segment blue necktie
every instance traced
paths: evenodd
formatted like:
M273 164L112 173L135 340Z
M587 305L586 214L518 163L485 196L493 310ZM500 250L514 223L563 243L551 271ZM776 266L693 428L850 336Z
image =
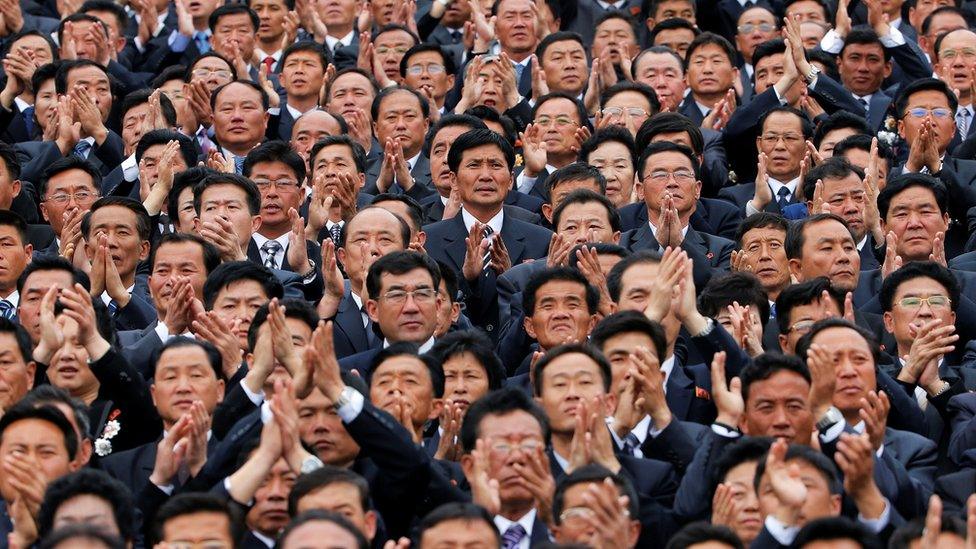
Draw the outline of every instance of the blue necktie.
M788 188L784 186L779 189L777 193L778 197L777 202L779 206L781 212L783 212L789 204L790 192ZM817 212L813 212L814 214Z
M640 446L640 442L636 435L632 432L627 434L623 441L623 453L629 456L635 456L636 449Z
M22 112L22 114L27 132L28 137L31 138L33 137L35 125L34 116L35 109L34 106L27 106Z
M265 266L271 269L279 269L279 262L277 258L278 253L282 251L282 245L275 240L267 240L261 247L261 251L264 252L267 257L264 263Z
M525 68L525 66L517 63L513 63L516 74L516 86L517 88L520 81L521 81L521 77Z
M234 158L235 170L236 174L241 175L243 174L243 169L245 158L241 156L236 156L235 154Z
M514 549L527 534L526 530L520 524L515 523L506 530L502 537L501 549Z
M210 51L210 44L205 32L198 32L194 34L194 40L197 46L197 48L201 54L206 53Z
M88 141L82 140L75 145L73 149L73 154L78 157L84 160L87 159L88 152L91 150L92 146Z
M5 299L0 300L0 315L7 319L11 319L14 315L15 309L11 302Z
M770 311L769 318L771 319L775 319L776 317L776 306L775 302L770 305Z
M107 307L108 313L109 311L110 316L114 318L119 308L117 303L115 300L111 300L108 305Z

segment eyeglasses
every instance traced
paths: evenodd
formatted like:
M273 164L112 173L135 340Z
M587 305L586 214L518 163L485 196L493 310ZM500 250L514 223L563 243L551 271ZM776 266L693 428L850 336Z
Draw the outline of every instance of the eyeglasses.
M526 439L517 444L513 444L503 441L498 441L491 444L490 449L496 453L506 455L517 449L527 454L533 453L542 447L542 442L534 439Z
M546 116L541 116L535 120L535 125L547 126L554 121L557 127L565 127L577 124L574 120L568 116L558 116L554 118Z
M409 48L400 46L394 47L381 46L376 48L375 52L380 55L385 55L390 53L394 53L402 55L406 53Z
M944 108L935 108L931 109L918 107L919 108L912 108L907 111L910 116L914 118L923 118L929 114L930 114L936 118L945 118L951 115L950 109Z
M669 178L673 178L675 182L682 183L690 182L695 180L695 176L693 172L686 170L678 170L673 172L669 172L665 170L655 170L646 176L644 180L649 180L656 183L661 183L666 182Z
M432 63L427 65L413 65L407 68L406 72L407 74L416 76L422 74L425 68L429 75L443 74L446 70L443 64Z
M297 181L285 179L274 181L263 179L255 179L253 181L258 188L263 191L269 189L273 186L279 190L285 192L293 192L299 188L299 184Z
M938 53L941 59L952 60L961 55L963 59L968 60L976 59L976 48L965 48L958 50L948 49Z
M946 308L950 306L952 300L948 297L943 295L934 295L926 298L916 297L908 297L902 298L899 302L900 306L907 309L917 309L921 307L922 303L927 303L930 308Z
M67 204L72 197L78 203L85 203L93 201L98 196L94 193L85 191L80 191L72 194L64 193L58 193L50 196L45 200L58 204Z
M737 27L738 31L743 34L748 34L754 32L758 28L759 32L768 33L772 32L777 29L774 24L764 23L756 24L746 23Z
M605 116L619 116L626 112L629 116L634 117L648 116L647 111L637 107L621 108L623 107L610 107L602 110L602 114Z
M808 333L816 322L811 320L807 320L805 321L800 321L794 324L789 328L788 332L795 332L800 335Z
M426 287L421 287L411 291L401 290L391 290L382 294L381 298L393 304L404 304L407 300L408 296L412 296L415 302L422 303L428 303L434 300L437 292L432 288Z
M231 78L232 76L231 71L224 69L197 68L193 70L191 74L198 77L206 77L212 74L218 77L223 78Z
M760 137L760 140L767 145L775 145L778 141L783 140L786 145L790 146L797 145L803 141L803 136L798 134L794 134L793 133L780 135L776 134L767 134Z

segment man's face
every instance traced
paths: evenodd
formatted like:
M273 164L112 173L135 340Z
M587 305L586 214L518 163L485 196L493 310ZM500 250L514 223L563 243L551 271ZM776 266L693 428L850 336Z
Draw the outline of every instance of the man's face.
M608 56L612 64L619 65L624 58L630 59L639 51L634 30L628 21L618 18L611 18L604 21L596 27L591 50L593 58L600 56Z
M399 29L384 32L376 37L373 43L375 49L376 59L387 77L396 82L400 83L403 79L400 75L399 70L400 62L403 56L416 42L409 33Z
M913 7L909 7L909 22L915 29L919 35L921 44L923 37L931 45L942 32L956 28L966 28L967 24L963 18L957 14L941 14L933 17L929 29L929 36L923 35L921 31L922 24L927 17L936 9L940 7L954 5L953 0L918 0ZM952 24L946 29L947 22L942 20L952 20ZM959 24L960 21L962 26L953 26Z
M195 298L202 300L203 296L203 288L207 275L202 246L194 242L168 242L160 245L155 254L151 275L148 280L149 289L156 307L161 316L165 314L174 297L172 293L175 285L178 280L185 277L189 280Z
M829 296L825 301L822 297L808 304L794 306L789 313L789 323L790 327L787 334L779 334L780 346L784 353L793 354L797 343L801 337L809 332L815 322L827 318L832 318L840 316L840 304L835 303Z
M260 23L257 32L257 38L263 42L268 43L281 37L284 32L283 22L288 10L287 5L281 0L250 0L249 7L257 13Z
M656 356L656 350L651 339L647 334L639 332L619 332L604 340L601 350L611 364L612 379L610 392L619 397L625 387L622 383L628 370L633 363L630 358L633 351L639 347L644 347ZM657 357L660 361L662 357Z
M434 526L424 530L419 543L419 548L423 549L455 547L462 547L468 549L487 549L495 547L497 534L493 526L481 520L453 519L441 521Z
M926 277L917 277L899 285L894 293L891 310L884 313L885 326L888 332L892 333L900 347L909 348L917 335L918 329L925 323L938 319L942 321L941 326L954 325L956 318L952 308L952 303L947 301L945 305L933 305L926 300L934 296L949 298L949 293L945 287L936 280ZM916 298L922 300L918 305L911 303L903 306L902 302L907 299Z
M201 59L194 63L191 75L191 82L203 81L211 94L219 87L230 82L234 79L235 72L231 66L221 58L212 56L208 56Z
M606 196L619 208L629 203L634 185L634 174L633 156L625 144L615 141L606 141L600 145L589 154L588 163L597 168L606 179Z
M0 225L0 288L15 290L17 280L31 259L32 248L30 244L24 244L18 231L10 225Z
M549 420L552 431L556 433L571 433L575 427L578 403L584 402L588 404L595 398L606 394L598 364L579 352L562 355L551 361L542 372L541 393L538 399Z
M167 146L163 144L157 144L147 148L142 157L144 169L144 177L146 177L149 189L144 192L140 187L140 196L143 201L148 197L148 191L155 185L158 180L158 171L163 152ZM187 166L181 153L173 156L171 165L172 173L178 173L187 169Z
M837 143L852 135L858 134L857 130L850 128L837 128L839 129L829 131L828 133L824 135L818 150L824 158L827 158L833 156L833 151Z
M520 56L527 54L535 50L538 40L536 30L537 21L533 11L531 0L506 0L498 4L496 24L496 35L502 47L503 51Z
M976 33L965 29L948 32L941 42L938 57L939 63L936 68L939 78L946 82L950 88L959 90L964 97L968 97L972 79L971 72L976 63Z
M623 116L629 117L635 131L653 114L651 105L647 98L641 93L634 91L623 91L615 94L607 100L603 106L603 112L605 116L609 115L613 117L613 122L617 125L626 126Z
M49 288L56 287L59 291L72 286L73 280L71 273L63 270L39 270L31 273L24 283L18 306L18 319L20 323L27 331L33 343L39 342L40 336L40 329L39 320L41 300Z
M673 29L665 29L661 30L656 34L652 45L657 46L664 46L684 57L691 43L694 39L695 35L692 30L684 28L675 28ZM667 55L665 54L652 54L655 55Z
M183 414L188 412L195 401L201 401L208 413L212 413L224 396L224 382L218 379L205 351L196 345L188 345L168 349L161 354L157 363L153 383L150 388L154 404L165 425L171 427Z
M307 51L295 51L288 56L281 70L280 80L288 95L292 97L301 98L312 96L317 97L323 83L325 72L320 55ZM277 3L281 0L273 0Z
M30 52L40 67L53 61L53 54L50 45L46 39L36 35L26 35L14 41L11 46L11 51Z
M600 194L601 190L598 182L593 177L581 180L570 180L562 181L551 190L551 201L553 208L558 207L569 194L578 189L586 189L598 194ZM543 205L543 214L547 209L547 205Z
M455 81L455 76L446 72L442 55L436 52L428 51L422 51L411 56L408 62L404 83L408 86L418 90L429 90L438 105L442 105L445 97L449 90L453 88Z
M94 494L79 494L64 501L58 506L54 513L52 525L53 529L57 529L78 524L88 524L115 536L120 536L119 528L115 518L114 511L111 503L105 499Z
M278 534L289 522L288 507L288 496L297 476L290 468L284 458L279 458L254 494L254 504L247 514L246 521L248 527L270 538L275 538Z
M746 252L745 263L757 277L765 290L771 294L777 293L789 283L790 272L784 245L786 234L782 229L770 227L761 227L748 230L742 237L742 250Z
M313 520L304 523L290 531L285 539L279 541L279 545L284 549L300 549L317 546L324 540L328 540L328 546L332 549L356 549L359 545L357 539L346 529L329 520Z
M533 496L520 477L520 468L528 466L531 454L543 449L545 445L542 428L534 416L524 410L514 410L503 415L489 414L481 419L477 430L480 438L485 440L488 451L488 478L497 480L499 484L499 494L502 505L512 505L518 503L531 503ZM473 473L473 457L467 453L462 459L462 466L466 475L469 479Z
M260 284L256 281L248 279L239 279L220 289L213 303L212 309L223 322L228 325L237 336L243 348L247 348L247 333L255 313L269 298Z
M380 278L380 290L378 299L368 299L366 306L370 318L379 325L384 336L391 342L406 341L421 344L425 342L432 336L437 324L437 314L440 299L430 273L425 269L417 268L403 274L384 273ZM416 291L426 295L418 295Z
M261 214L262 226L274 229L287 229L291 227L291 222L288 216L290 209L298 210L304 198L302 190L302 182L298 180L294 170L288 165L280 161L256 162L251 169L250 178L259 188L261 195Z
M345 482L337 481L326 485L303 496L297 502L296 509L299 514L312 510L323 510L332 512L342 515L361 531L368 540L372 540L375 535L376 527L376 513L363 508L361 493L355 485Z
M165 81L159 88L172 102L177 115L177 124L178 128L191 135L197 130L199 123L195 112L190 108L188 99L184 91L184 83L181 77Z
M231 532L231 524L226 514L212 511L200 511L171 518L163 524L163 542L174 545L214 546L233 547L234 541Z
M763 436L786 438L788 442L805 443L810 440L814 419L808 401L810 384L796 372L781 370L764 380L755 382L750 386L744 414L740 422L740 427L744 433L750 436Z
M235 13L221 16L217 22L210 40L214 50L231 60L235 53L239 54L247 63L251 60L254 53L256 30L248 13Z
M351 25L361 9L361 0L325 0L317 4L317 9L322 20L329 29L334 33L339 29L343 29ZM343 36L336 36L337 39Z
M882 44L849 44L838 58L838 70L845 88L857 95L868 95L878 91L884 79L891 74L891 62L885 60Z
M784 71L784 54L779 53L771 55L765 56L757 62L754 68L755 89L757 94L765 92L770 87L777 83L782 76ZM792 85L787 91L785 98L788 101L792 101L803 93L804 89L802 82Z
M327 464L342 467L346 467L350 465L359 453L360 448L347 432L332 403L319 389L314 388L309 396L299 402L298 410L299 422L299 431L302 442L311 447L319 458Z
M419 153L429 124L428 120L424 117L420 102L417 97L408 91L398 91L385 97L379 106L378 113L379 118L375 122L376 136L380 143L384 143L389 139L396 139L403 149L405 159L409 159Z
M796 468L799 472L799 478L806 488L807 494L798 516L797 526L802 526L814 519L838 515L840 511L840 496L830 493L829 486L824 474L804 460L795 459L787 461L787 467ZM775 494L769 475L765 473L759 483L758 495L760 514L765 517L774 513L783 505Z
M99 110L102 122L107 121L113 102L110 82L104 70L89 65L70 70L67 75L67 89L71 90L76 86L82 86Z
M461 135L471 130L466 126L459 125L442 127L432 138L430 152L430 159L431 175L435 188L441 196L446 197L450 194L453 180L447 160L448 153L453 142Z
M247 194L242 188L229 184L219 184L208 187L200 196L200 210L197 220L199 224L210 222L216 222L217 217L222 217L231 223L239 243L243 246L248 243L252 235L257 229L261 221L260 215L252 215L248 205Z
M588 72L586 53L582 44L575 40L563 40L550 44L540 60L550 91L561 91L569 93L574 96L578 95L586 84Z
M41 473L47 482L55 480L77 469L77 465L68 454L63 433L56 425L41 419L28 418L13 422L5 429L0 446L0 457L5 461L13 459L23 460ZM18 489L12 485L9 475L0 475L0 494L8 504L21 494Z
M684 77L684 71L681 63L672 55L665 53L646 53L640 57L638 65L634 68L636 80L653 88L658 97L663 110L674 112L682 100L687 86Z
M822 345L832 353L836 382L833 403L852 423L857 423L861 419L851 420L858 417L862 400L867 398L868 392L877 390L875 363L871 349L866 340L855 331L846 327L835 327L822 330L813 338L812 343Z
M445 383L444 399L452 401L454 405L459 406L466 410L469 405L489 392L489 379L484 367L472 353L464 352L450 357L443 364Z
M25 362L20 352L15 336L11 333L0 333L0 410L7 410L21 399L33 386L35 366L33 362Z
M857 285L860 266L860 257L853 238L847 227L835 220L825 220L807 225L804 231L804 242L802 248L802 257L789 260L791 273L797 276L798 280L803 281L822 276L828 277L834 287L844 291L852 291Z
M91 214L89 234L86 242L88 257L94 257L96 248L99 244L102 236L107 236L108 252L116 266L123 282L128 283L134 274L138 263L146 258L149 252L149 240L143 240L138 231L138 222L136 213L127 207L114 205L100 208Z
M844 219L853 232L858 243L866 235L867 229L864 221L865 199L864 185L858 176L853 172L841 179L827 178L823 180L823 199L830 212Z
M578 244L583 244L591 242L614 244L619 241L619 232L612 229L606 207L601 202L593 201L589 202L575 203L568 205L562 210L556 232L569 240Z
M735 41L737 49L747 61L751 61L753 53L758 45L776 37L777 33L777 28L775 16L764 8L757 7L743 11L738 20Z
M828 26L824 23L811 20L800 22L800 34L801 40L805 48L810 49L817 47L828 30Z
M66 316L62 316L56 321L64 336L64 343L52 356L47 371L51 384L67 391L76 398L85 398L93 391L97 393L100 384L88 365L89 355L83 344L78 337L78 323Z
M438 286L438 294L440 298L440 305L438 311L438 322L435 330L434 337L439 338L448 332L456 321L459 319L461 312L461 304L452 300L453 296L449 295L447 287L443 278Z
M360 284L364 282L365 274L376 259L391 252L404 250L407 244L403 240L401 223L395 215L383 208L369 208L357 214L346 226L346 238L344 246L338 250L338 257L351 280L355 280Z
M552 280L541 285L535 293L535 312L523 322L529 336L537 340L542 349L550 349L572 341L584 342L595 321L595 316L589 311L586 298L586 288L576 281Z
M696 179L691 161L688 157L678 151L665 151L651 155L647 158L644 166L642 187L645 201L649 212L659 212L666 193L670 194L673 199L675 207L680 214L689 214L694 211L698 199L700 195L701 183Z
M619 311L635 310L643 312L648 305L651 295L652 281L656 278L659 268L659 263L642 262L628 268L622 273L620 294L617 303Z
M453 0L448 3L446 10L441 18L441 24L448 28L455 29L462 27L466 21L470 20L471 14L471 8L469 4L463 1L457 0Z
M805 143L802 120L796 115L788 112L775 112L766 117L762 129L762 133L757 139L757 148L768 156L767 169L770 176L784 182L791 180L799 173L800 163L804 157L805 149Z
M738 505L738 514L733 517L734 523L730 526L744 543L749 543L757 537L763 526L759 510L759 504L754 485L754 479L757 466L757 461L745 461L729 469L722 482L731 488L732 498Z
M945 232L948 227L948 214L941 211L933 193L924 187L911 187L892 197L887 216L882 221L882 229L885 233L894 232L897 241L896 252L906 262L927 260L933 252L933 240L938 232Z
M122 138L124 146L124 154L131 155L143 134L143 122L146 116L151 111L148 102L132 107L127 111L122 120Z
M337 77L331 84L327 105L330 111L339 113L348 119L355 113L357 108L362 110L366 116L370 116L370 108L376 93L368 78L360 74L352 72Z
M314 144L323 137L342 134L342 132L337 120L333 115L325 111L315 110L304 114L294 123L292 137L290 144L307 162L309 153Z
M535 125L541 126L543 133L542 137L547 146L547 152L551 155L567 156L573 154L571 148L576 146L575 134L581 123L578 117L578 113L575 103L565 98L556 98L546 101L537 109L534 120Z
M210 14L216 9L217 4L217 0L196 0L187 4L188 6L190 14L194 19L201 19L205 21L209 18Z
M694 93L704 95L723 93L732 87L738 72L724 50L716 44L706 44L697 48L691 55L688 66L687 73L688 83Z
M433 391L433 383L429 371L423 361L416 357L407 355L398 355L385 360L376 367L371 376L370 389L370 400L375 406L392 414L399 407L403 407L410 416L415 428L422 428L427 421L436 418L440 407L440 399L435 398Z
M853 165L865 170L870 160L870 155L868 151L861 149L851 148L843 153L843 157L849 161ZM886 180L888 172L888 167L887 162L883 160L877 163L877 173L879 185L883 185Z
M500 208L511 186L512 173L504 154L496 145L486 144L466 150L462 155L460 164L454 178L460 192L462 204L471 204L481 208Z
M899 134L910 144L914 143L923 125L927 123L935 139L939 153L944 154L956 132L955 114L950 107L947 97L938 91L927 90L914 93L910 95L903 117L898 123ZM934 114L935 109L946 116L939 117Z
M45 220L49 222L55 233L60 235L64 225L64 213L71 209L77 209L83 212L88 210L99 194L94 182L88 173L80 169L68 169L49 178L46 196L42 197L40 208Z
M590 489L601 484L596 481L578 483L569 487L563 494L563 510L561 519L553 534L556 541L562 544L573 545L577 544L586 545L598 530L593 521L587 519L595 518L600 511L599 505L589 493ZM634 547L640 531L639 523L635 520L630 520L627 525L627 547ZM618 497L622 495L617 487L616 492Z
M798 19L802 22L810 21L814 21L822 23L827 23L824 13L824 9L822 5L815 0L801 0L790 5L786 10L786 16L791 19ZM890 0L882 0L882 4L886 1L890 2Z
M223 88L215 100L214 117L214 127L218 141L225 146L233 146L249 150L262 141L265 133L268 119L268 115L263 106L260 92L244 84L235 83Z
M187 187L180 191L177 201L178 209L177 214L171 217L175 224L178 232L185 233L191 233L194 229L194 225L197 215L194 206L192 187Z

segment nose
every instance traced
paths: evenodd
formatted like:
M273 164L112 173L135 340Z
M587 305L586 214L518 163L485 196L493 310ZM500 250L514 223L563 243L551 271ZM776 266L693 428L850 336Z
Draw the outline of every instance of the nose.
M915 228L922 226L921 222L920 217L917 212L912 211L909 214L907 222L908 227Z

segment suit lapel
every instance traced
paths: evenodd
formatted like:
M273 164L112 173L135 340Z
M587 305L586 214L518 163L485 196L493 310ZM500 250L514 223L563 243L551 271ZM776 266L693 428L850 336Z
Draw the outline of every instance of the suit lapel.
M684 418L688 417L691 401L694 382L687 375L683 367L683 359L676 353L673 367L667 382L667 387L666 400L676 418Z
M336 325L345 332L353 344L355 348L364 349L368 347L368 338L362 323L362 319L361 312L352 298L351 293L347 292L340 302L337 312Z
M870 103L870 123L872 128L881 128L884 121L884 119L890 99L890 98L880 90L872 95Z
M659 244L653 234L650 227L647 223L643 223L634 234L630 243L628 248L632 251L642 249L658 250Z
M464 258L466 254L466 250L465 239L468 233L464 225L462 216L460 213L451 220L454 225L454 229L444 237L445 243L445 251L455 264L456 269L460 272L463 268Z
M525 247L524 243L525 235L519 232L513 227L514 223L511 219L509 215L505 215L501 235L508 252L512 265L522 264Z

